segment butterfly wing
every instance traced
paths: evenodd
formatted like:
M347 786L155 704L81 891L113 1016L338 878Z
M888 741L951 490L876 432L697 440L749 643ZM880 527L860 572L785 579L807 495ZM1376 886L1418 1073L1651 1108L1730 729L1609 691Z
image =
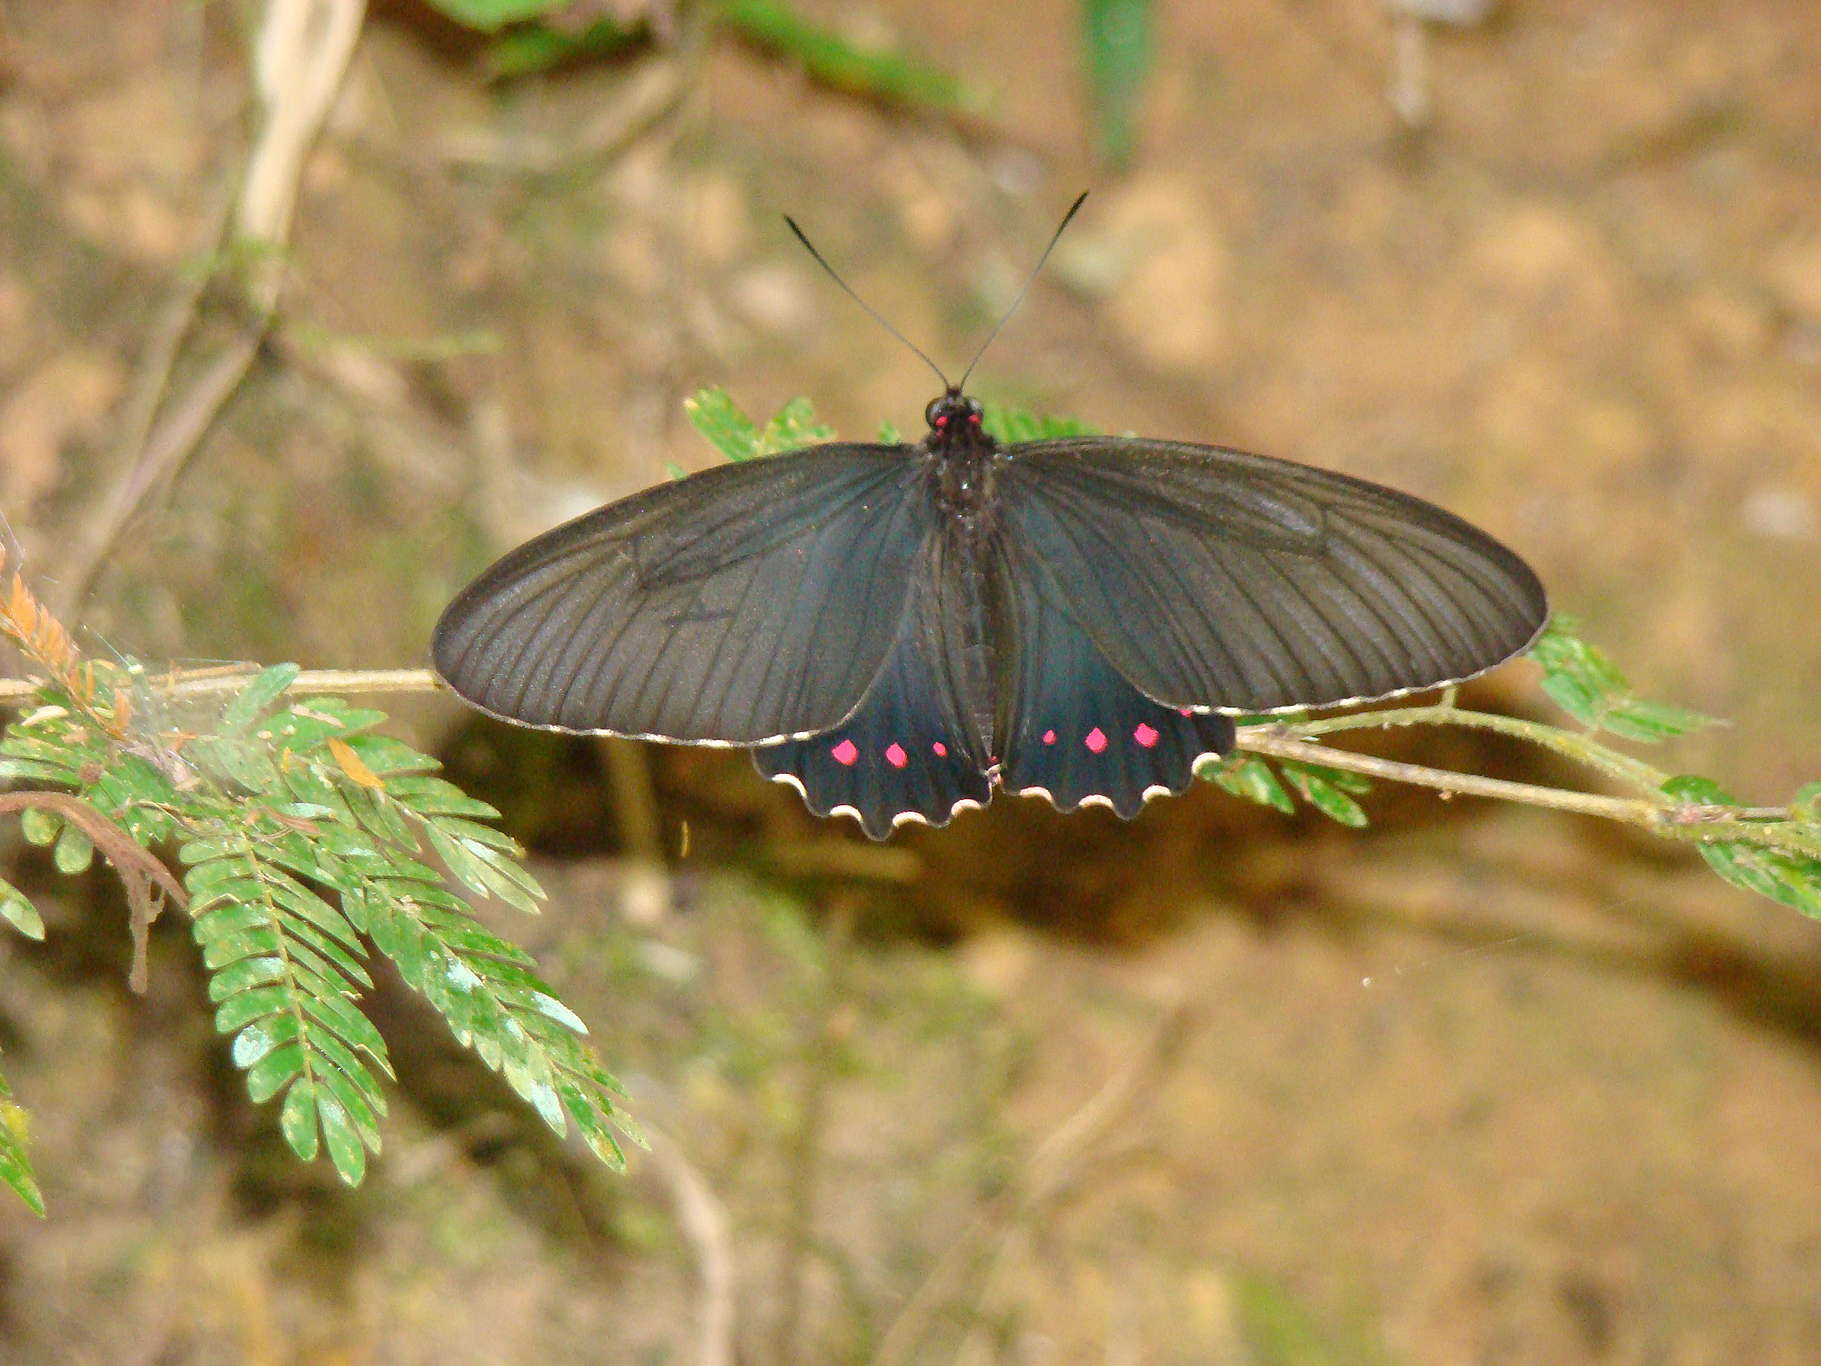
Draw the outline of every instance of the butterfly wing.
M451 603L436 627L432 649L437 670L464 699L501 718L551 729L700 743L752 744L823 731L840 723L857 707L902 629L910 598L911 572L936 518L913 447L834 444L708 470L599 508L524 544L486 571Z
M1012 648L1002 652L1003 669L1000 693L1001 781L1009 792L1046 797L1066 812L1086 803L1108 805L1123 818L1133 818L1149 797L1186 791L1200 759L1229 752L1235 744L1235 723L1224 715L1194 713L1151 700L1120 674L1058 598L1053 580L1035 564L1022 564L1014 541L1006 546L1008 566L1003 580Z
M1151 699L1182 706L1248 713L1368 700L1463 680L1491 668L1527 647L1547 619L1546 595L1534 573L1512 552L1463 520L1409 495L1334 472L1217 447L1111 438L1071 438L1010 446L1000 476L1006 532L1035 562L1051 589L1117 672Z
M966 683L955 663L954 625L967 608L956 597L968 591L934 537L913 569L910 604L883 667L857 710L838 727L813 737L755 749L752 758L761 775L795 786L813 812L824 817L839 812L857 817L871 839L884 839L905 820L944 826L958 810L986 805L992 794L988 759L971 718Z

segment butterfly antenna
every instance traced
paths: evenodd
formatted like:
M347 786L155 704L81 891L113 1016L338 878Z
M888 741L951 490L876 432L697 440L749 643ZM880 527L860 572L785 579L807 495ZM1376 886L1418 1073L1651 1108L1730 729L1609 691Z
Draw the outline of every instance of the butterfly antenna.
M946 376L931 358L852 289L833 268L810 241L795 221L788 214L783 219L795 236L816 262L844 292L889 333L919 357L934 372L946 391L956 392L956 386L951 386Z
M1010 305L984 341L966 368L956 389L964 389L973 369L1006 324L1021 305L1064 232L1088 196L1088 191L1083 191L1066 212L1046 247Z

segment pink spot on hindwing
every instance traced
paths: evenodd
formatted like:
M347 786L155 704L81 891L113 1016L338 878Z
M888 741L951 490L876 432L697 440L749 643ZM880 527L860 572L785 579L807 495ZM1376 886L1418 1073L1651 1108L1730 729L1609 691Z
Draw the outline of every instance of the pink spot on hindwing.
M1147 748L1153 747L1157 744L1161 734L1147 723L1141 722L1134 730L1133 737L1140 746Z
M903 769L909 762L907 753L900 744L894 742L885 749L885 756L887 760L893 767Z
M1095 727L1087 733L1084 741L1085 745L1092 753L1099 754L1107 748L1108 740L1104 732L1099 727Z
M932 746L933 750L937 757L946 757L948 753L948 748L942 741L935 741Z
M1041 738L1043 743L1047 745L1054 744L1056 740L1056 735L1055 730L1051 729L1045 731Z
M856 763L859 751L852 738L846 738L832 748L830 752L835 760L845 766L851 766Z
M1195 714L1192 708L1182 707L1184 708L1178 708L1179 714L1185 717L1189 717Z

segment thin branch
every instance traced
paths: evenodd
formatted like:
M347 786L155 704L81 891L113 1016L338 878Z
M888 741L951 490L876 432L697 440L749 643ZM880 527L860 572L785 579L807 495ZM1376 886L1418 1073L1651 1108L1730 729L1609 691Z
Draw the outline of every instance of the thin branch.
M133 390L128 399L120 422L113 463L122 467L137 458L146 447L159 404L167 390L183 342L195 320L200 301L213 275L199 263L196 268L178 270L170 295L159 312L148 336ZM202 238L213 251L221 246L233 200L224 187L215 191L219 201L208 217L209 228Z
M1420 766L1363 755L1296 738L1290 728L1280 725L1240 727L1237 745L1246 751L1354 772L1381 779L1434 788L1445 793L1494 797L1532 805L1582 813L1633 824L1654 826L1670 799L1657 800L1608 797Z
M143 993L147 986L147 953L150 927L162 910L162 897L167 897L186 910L190 901L184 887L161 861L136 842L127 832L86 801L67 793L38 791L0 792L0 814L36 809L50 812L85 834L119 875L128 898L134 955L129 981L134 992Z
M1545 723L1493 713L1464 710L1446 701L1438 705L1397 708L1314 718L1294 723L1298 733L1308 737L1323 736L1350 730L1424 724L1452 724L1491 731L1539 745L1615 778L1653 792L1670 776L1641 761L1606 747L1585 736Z
M273 244L288 241L304 160L324 122L351 59L364 16L364 0L270 0L254 46L254 84L266 114L249 160L237 211L237 231L243 237ZM263 300L268 309L276 303L278 279L274 272Z
M1481 796L1592 816L1638 826L1667 837L1695 841L1734 839L1793 852L1812 853L1801 833L1758 822L1790 822L1789 808L1682 802L1657 791L1664 775L1590 741L1546 724L1443 706L1300 720L1292 724L1240 726L1237 747L1250 752L1360 773L1365 776L1435 789L1442 793ZM1299 737L1358 729L1420 723L1457 724L1495 730L1556 751L1612 776L1618 760L1635 767L1624 776L1653 795L1634 798L1614 797L1426 767L1340 750ZM446 691L446 686L430 669L312 670L300 672L287 691L352 696ZM147 682L155 693L181 699L230 696L244 687L250 671L237 667L175 671ZM35 705L37 684L30 680L0 680L0 708L24 709Z
M59 601L59 613L74 618L129 525L157 490L167 485L197 451L205 434L250 369L264 331L264 322L243 330L222 354L210 364L156 426L101 510L85 520L86 532L75 553Z
M250 318L155 425L151 421L200 299L202 283L180 289L155 333L141 372L145 376L122 425L128 439L144 434L120 460L124 473L98 508L82 520L86 529L73 554L58 607L68 617L85 600L129 525L157 491L173 481L198 450L205 435L250 370L276 311L283 278L282 247L288 240L304 158L322 126L351 56L364 16L364 0L269 0L255 42L254 80L264 116L231 214L234 236L268 247L246 280ZM220 246L223 223L217 223L213 245Z
M1237 745L1248 751L1434 789L1448 796L1459 794L1497 798L1527 805L1596 816L1644 828L1655 834L1687 842L1738 841L1785 852L1815 856L1810 835L1790 825L1790 809L1682 802L1664 793L1651 798L1617 798L1424 767L1355 753L1297 739L1288 727L1277 725L1241 727Z
M394 670L308 670L300 672L287 691L294 693L329 693L346 696L432 692L446 690L446 685L428 669L398 669ZM218 666L191 670L175 670L146 680L150 690L163 697L184 701L236 695L251 677L254 669L235 666L225 669ZM38 683L30 679L0 679L0 706L21 709L35 706Z

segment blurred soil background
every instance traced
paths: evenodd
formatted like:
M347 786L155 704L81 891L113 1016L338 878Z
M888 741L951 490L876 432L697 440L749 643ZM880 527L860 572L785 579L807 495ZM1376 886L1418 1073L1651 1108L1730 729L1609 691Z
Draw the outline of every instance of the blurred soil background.
M293 1160L223 1054L179 917L157 926L148 995L128 993L123 905L105 870L71 886L7 834L6 861L51 924L45 946L0 936L0 1042L51 1212L45 1223L0 1199L0 1357L10 1362L709 1362L702 1326L723 1314L744 1362L1809 1364L1821 1360L1821 927L1717 882L1693 855L1570 817L1380 790L1366 832L1251 808L1207 785L1130 823L1012 800L878 848L756 778L742 754L561 743L482 722L441 701L400 699L399 727L507 813L553 897L542 919L497 921L532 946L661 1140L618 1178L556 1142L395 983L372 1002L401 1070L383 1155L357 1192ZM953 370L966 362L1077 191L1089 206L976 374L975 392L1119 430L1250 447L1333 466L1439 500L1517 547L1643 691L1731 719L1654 759L1772 803L1821 773L1821 7L1770 0L1706 6L1509 0L1475 25L1427 30L1427 120L1412 127L1390 99L1399 29L1380 0L1165 3L1126 166L1096 159L1074 6L803 0L801 12L859 43L916 52L992 101L964 115L839 91L686 9L592 6L652 23L656 39L552 74L489 82L487 41L406 0L372 6L325 134L304 164L277 325L202 443L114 544L73 614L88 644L153 660L246 659L364 668L420 665L440 605L494 553L561 518L717 457L685 424L682 398L717 383L760 417L801 393L844 435L916 430L932 377L820 276L779 222L790 211L870 302ZM0 512L24 570L55 601L113 490L173 302L198 285L248 151L253 4L0 3ZM1436 733L1376 740L1395 756L1538 782L1571 777L1512 747ZM1549 716L1528 664L1477 685L1474 701ZM205 289L199 347L176 362L180 393L236 322Z

